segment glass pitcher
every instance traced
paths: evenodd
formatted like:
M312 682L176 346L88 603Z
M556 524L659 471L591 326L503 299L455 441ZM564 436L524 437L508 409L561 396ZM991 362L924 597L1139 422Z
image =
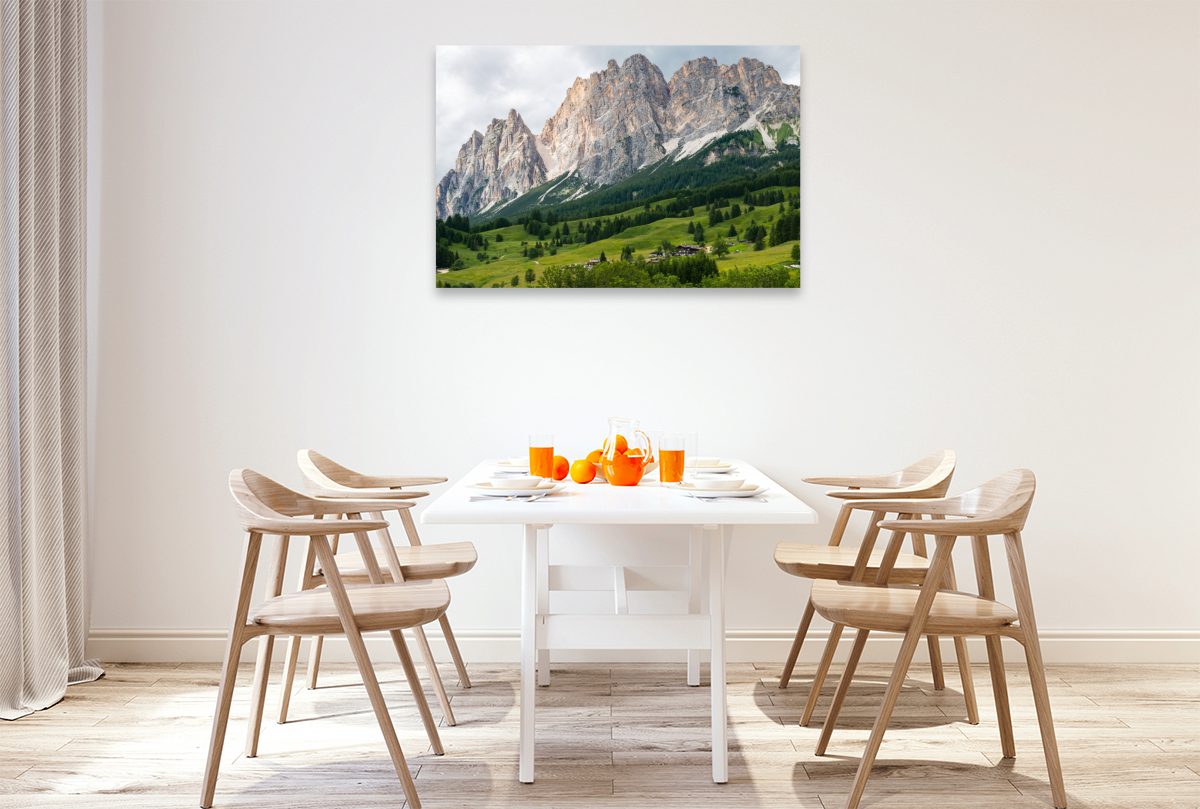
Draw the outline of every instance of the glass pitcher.
M639 420L616 417L609 417L609 435L605 442L601 464L605 477L610 484L621 486L637 486L644 474L654 468L653 445L646 433L639 429Z

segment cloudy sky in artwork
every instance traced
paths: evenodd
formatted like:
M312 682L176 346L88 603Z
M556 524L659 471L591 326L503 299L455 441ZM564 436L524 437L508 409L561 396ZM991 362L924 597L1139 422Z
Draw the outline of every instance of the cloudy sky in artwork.
M716 59L722 65L732 64L742 57L755 58L775 68L785 83L800 85L800 48L792 46L437 46L436 57L436 177L439 181L453 165L459 150L473 130L484 132L493 118L505 118L511 108L518 111L534 135L540 134L546 120L554 115L575 79L605 69L610 58L620 63L633 54L642 53L661 70L666 82L684 62L704 56Z

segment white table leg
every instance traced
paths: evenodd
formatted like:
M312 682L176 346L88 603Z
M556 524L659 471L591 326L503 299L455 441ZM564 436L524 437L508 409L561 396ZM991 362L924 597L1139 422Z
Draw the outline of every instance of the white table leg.
M549 559L548 530L544 527L539 527L537 539L537 613L539 617L549 615ZM549 649L538 648L537 652L538 686L549 686L550 680L550 653Z
M703 531L702 526L692 526L690 530L689 551L689 614L697 615L701 613L702 587ZM698 686L700 682L700 672L701 650L688 650L687 682L689 686Z
M710 680L712 707L712 728L713 780L717 783L727 783L728 776L727 702L725 660L725 579L726 553L732 531L732 526L719 526L710 532L710 596L709 607L711 626L711 651Z
M539 526L524 525L525 536L522 564L521 631L520 723L519 740L519 782L531 784L534 780L535 707L536 650L537 644L537 558Z

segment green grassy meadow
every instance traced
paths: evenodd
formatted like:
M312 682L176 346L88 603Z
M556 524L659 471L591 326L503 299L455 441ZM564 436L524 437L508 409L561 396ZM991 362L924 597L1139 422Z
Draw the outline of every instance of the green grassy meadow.
M689 221L704 225L706 245L710 245L719 234L730 244L730 254L717 262L721 271L750 265L765 266L792 264L791 251L797 240L755 251L752 244L734 244L727 234L731 223L736 227L739 239L753 218L768 228L779 214L779 204L748 210L742 198L731 198L721 212L727 216L733 202L741 205L741 215L733 220L727 219L712 227L708 227L709 211L695 207L693 217L669 217L650 224L629 228L617 235L588 244L569 244L558 247L556 255L550 255L550 248L545 246L545 255L535 260L525 258L522 242L533 244L537 241L520 225L482 233L490 242L486 251L491 261L479 259L460 244L451 245L466 265L464 269L437 275L438 280L459 283L466 281L477 287L490 287L495 283L511 289L512 276L518 276L519 287L537 287L537 281L546 267L586 263L604 253L609 261L618 261L625 245L631 245L635 252L635 260L644 259L666 238L674 245L695 243L694 236L687 231ZM600 218L569 221L572 235L581 227ZM764 190L782 190L786 195L800 192L798 187L783 188L779 186ZM535 280L529 284L524 276L529 268L535 271ZM664 207L669 200L655 202L655 207ZM503 236L503 241L495 242L497 232ZM794 279L800 270L790 270Z

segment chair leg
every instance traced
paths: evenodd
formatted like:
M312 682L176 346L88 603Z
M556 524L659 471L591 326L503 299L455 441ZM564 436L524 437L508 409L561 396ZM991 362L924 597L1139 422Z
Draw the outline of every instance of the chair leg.
M420 809L420 801L399 742L378 682L361 635L356 628L348 628L346 634L358 668L382 733L395 769L400 779L408 805L414 809ZM399 634L399 630L395 630L393 634ZM408 665L411 669L411 658ZM423 696L418 701L423 701Z
M300 647L302 640L301 636L290 636L288 640L282 689L280 696L278 719L279 724L286 723L298 662Z
M306 688L311 690L316 688L322 649L323 645L323 636L317 635L312 638L310 645L310 651L306 674Z
M436 724L421 685L418 674L401 631L393 629L390 634L415 701L433 751L437 755L444 755L444 750L437 729Z
M835 693L834 700L824 721L821 734L815 751L816 755L824 755L833 731L836 725L836 721L847 694L862 653L869 635L869 630L860 629L857 633L849 658Z
M840 624L833 624L827 643L813 681L800 723L801 726L808 726L814 712L824 682L832 663L843 628Z
M779 683L779 689L787 688L792 673L804 640L811 623L815 611L810 598L806 604L796 635L783 668Z
M269 678L274 642L274 635L268 635L260 639L252 690L245 753L247 757L255 757L262 723L267 684ZM290 538L283 535L273 546L269 565L270 577L266 593L266 598L274 598L282 593L284 575Z
M446 722L450 726L455 726L456 723L448 696L438 670L437 665L425 634L423 626L414 626L413 631L417 645L435 692L436 697Z
M1016 532L1005 535L1012 585L1025 652L1053 798L1055 809L1065 809L1067 802L1046 680L1043 661L1020 534Z
M969 724L976 725L980 723L977 699L974 687L968 649L965 637L955 637L954 642L962 690L965 702Z
M206 765L203 778L200 805L203 809L209 809L214 802L215 786L231 708L233 692L237 673L237 665L242 643L236 642L231 633L222 669Z
M460 688L471 688L471 682L466 667L455 638L448 618L444 614L438 619L460 680Z
M846 803L846 809L856 809L860 800L901 690L911 662L921 638L927 620L952 552L955 537L947 537L938 535L937 546L913 611L911 620L895 664L890 682L858 769L853 786Z
M274 641L274 637L270 635L260 637L251 695L245 749L245 755L249 758L256 757L261 728Z
M889 685L860 763L851 792L847 799L846 809L856 809L861 798L895 706L907 675L908 669L920 639L920 626L913 626L908 632L893 670ZM920 624L924 624L924 616L921 617Z
M940 638L936 636L927 636L934 691L941 691L945 689L944 667L941 653ZM923 558L928 558L924 534L914 533L912 539L915 554ZM911 519L913 515L907 515L901 519Z
M354 619L353 610L326 537L316 536L311 539L323 569L327 571L327 583L337 609L340 620L360 674L408 803L411 809L420 809L420 801L400 745L362 636ZM399 629L390 631L411 684L415 678L415 670ZM416 696L418 707L424 706L423 719L430 712L418 685Z
M960 678L969 724L980 724L977 698L974 689L966 638L962 637L955 637L954 642ZM944 578L946 589L957 590L956 575L952 558L948 563Z
M1012 723L1000 637L996 635L990 635L985 638L998 721L1003 758L1012 758L1016 756L1015 738Z
M940 639L936 636L931 635L926 637L928 646L933 682L933 686L936 691L940 691L945 690L945 683L942 658L940 646Z
M209 809L213 802L218 771L229 718L241 649L246 639L246 622L261 543L261 534L250 532L238 603L235 609L227 642L205 769L202 781L200 805L203 809Z

